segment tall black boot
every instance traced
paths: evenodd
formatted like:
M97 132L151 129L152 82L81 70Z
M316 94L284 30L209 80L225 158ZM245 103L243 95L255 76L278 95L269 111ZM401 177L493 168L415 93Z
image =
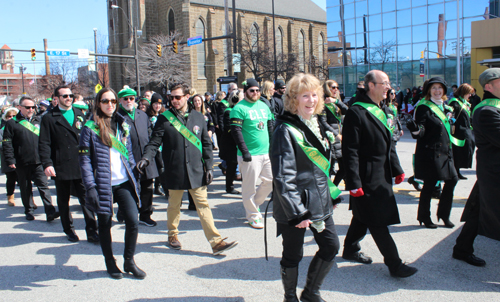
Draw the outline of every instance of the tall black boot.
M115 279L121 279L123 278L123 274L117 266L116 264L116 260L112 257L110 258L105 258L105 260L107 271L110 276Z
M142 279L143 279L146 277L146 273L144 271L137 267L133 258L129 259L125 259L124 262L124 271L127 273L131 273L133 274L135 278Z
M298 267L288 268L281 266L281 276L284 289L285 292L284 297L284 302L298 302L298 299L296 293L298 274Z
M328 262L323 260L316 255L315 255L310 264L308 272L306 284L300 298L300 301L307 302L326 302L321 297L319 290L326 276L332 267L335 261Z

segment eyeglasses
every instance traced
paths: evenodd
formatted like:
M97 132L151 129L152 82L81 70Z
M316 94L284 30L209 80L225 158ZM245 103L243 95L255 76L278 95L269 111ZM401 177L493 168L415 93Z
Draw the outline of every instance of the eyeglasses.
M251 93L257 92L256 93L260 92L260 89L250 89L248 91Z
M33 109L33 110L37 107L35 106L22 106L28 110Z
M170 97L173 101L173 99L180 100L186 95L175 95L177 96L171 95Z
M337 86L332 86L329 88L334 89L339 89L339 87Z
M59 97L64 99L69 97L70 98L74 98L74 94L63 94L65 95L60 95Z
M113 104L117 104L117 100L115 99L102 99L101 98L100 103L105 104L109 104L111 102Z
M135 97L131 96L133 97L123 97L123 100L127 101L131 100L129 101L134 101L135 99Z
M381 83L375 82L372 83L376 84L380 84L385 86L389 86L390 84L391 83L386 81L384 82L379 82Z

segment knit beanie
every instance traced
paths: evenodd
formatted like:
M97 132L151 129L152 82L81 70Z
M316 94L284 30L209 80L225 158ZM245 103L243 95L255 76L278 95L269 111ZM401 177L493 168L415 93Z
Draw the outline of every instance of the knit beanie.
M250 78L248 79L242 83L244 87L244 92L246 92L249 88L253 87L257 87L258 89L259 85L258 82L254 79L252 78Z
M163 101L162 96L158 93L155 92L151 97L150 103L152 106L152 104L157 102L162 103L163 103Z

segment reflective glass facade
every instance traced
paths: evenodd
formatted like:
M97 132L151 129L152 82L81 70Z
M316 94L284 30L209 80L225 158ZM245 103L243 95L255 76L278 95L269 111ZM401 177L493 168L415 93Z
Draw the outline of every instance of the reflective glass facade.
M432 0L327 0L327 19L328 49L330 61L329 76L344 87L345 95L349 97L355 93L357 82L363 79L365 74L372 69L380 69L388 74L394 88L399 86L403 89L422 85L425 79L436 76L444 77L450 86L457 83L457 56L460 63L460 83L466 82L470 83L471 22L499 16L499 0L458 0ZM421 77L421 61L424 57L424 77Z

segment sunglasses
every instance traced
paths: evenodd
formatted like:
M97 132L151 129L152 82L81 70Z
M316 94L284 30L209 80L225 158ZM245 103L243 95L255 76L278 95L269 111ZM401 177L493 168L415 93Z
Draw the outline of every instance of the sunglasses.
M65 98L64 99L69 97L70 98L74 98L74 94L66 94L58 96L61 98Z
M393 95L396 93L392 92L389 94Z
M131 100L129 101L134 101L135 99L135 97L131 96L133 97L123 97L123 100L127 101Z
M249 89L248 91L251 93L258 92L256 93L260 92L260 89Z
M28 110L33 109L33 110L37 107L35 106L22 106Z
M329 88L334 89L339 89L339 87L337 86L332 86Z
M100 103L105 104L109 104L111 102L113 104L117 104L117 100L115 99L102 99L101 98Z
M173 101L173 99L180 100L186 95L177 95L175 96L171 95L170 97Z

